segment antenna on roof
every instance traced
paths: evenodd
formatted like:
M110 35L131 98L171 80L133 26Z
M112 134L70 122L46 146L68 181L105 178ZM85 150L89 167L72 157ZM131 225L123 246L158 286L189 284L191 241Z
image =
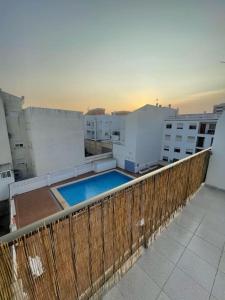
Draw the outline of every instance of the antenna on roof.
M156 100L156 105L158 108L159 103L158 102L158 97Z

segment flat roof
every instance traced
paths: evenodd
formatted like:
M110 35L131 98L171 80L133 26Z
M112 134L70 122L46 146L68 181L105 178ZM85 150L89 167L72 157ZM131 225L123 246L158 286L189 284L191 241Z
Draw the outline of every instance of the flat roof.
M164 121L182 121L180 120L187 121L211 120L215 120L217 121L219 117L218 116L217 114L213 113L206 113L202 114L185 114L174 116L169 117Z
M56 183L52 185L33 190L22 194L14 196L15 206L15 212L16 210L15 220L17 228L20 228L30 224L44 218L49 216L63 209L60 204L58 200L56 199L51 191L51 188L64 184L76 181L97 174L92 171L87 173L62 181ZM131 175L137 177L142 176L139 174L134 174L119 168L115 168L121 171L121 170L128 175Z

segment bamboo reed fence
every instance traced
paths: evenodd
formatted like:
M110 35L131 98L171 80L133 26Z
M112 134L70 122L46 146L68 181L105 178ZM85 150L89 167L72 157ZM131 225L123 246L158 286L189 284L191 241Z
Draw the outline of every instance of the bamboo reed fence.
M121 268L137 251L142 246L147 246L149 239L153 238L160 227L164 226L173 217L177 210L184 206L192 194L199 188L205 177L209 158L209 151L203 151L180 162L175 163L160 171L140 177L138 182L135 181L128 186L99 199L77 211L66 213L63 217L35 228L30 232L21 235L19 230L17 237L0 244L0 299L36 299L40 300L53 299L88 299L103 288L105 284L115 276Z

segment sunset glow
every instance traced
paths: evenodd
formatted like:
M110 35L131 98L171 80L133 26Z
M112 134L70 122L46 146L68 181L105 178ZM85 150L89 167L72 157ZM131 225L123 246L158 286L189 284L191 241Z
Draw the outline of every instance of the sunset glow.
M216 103L225 102L225 64L221 64L220 60L225 60L225 4L224 0L156 1L147 0L135 1L105 1L101 0L85 1L80 1L20 0L11 5L11 1L2 1L0 9L0 34L1 38L0 59L1 70L0 75L1 88L13 94L25 96L25 106L55 107L83 111L95 107L105 107L108 112L115 110L133 110L147 103L154 104L158 98L160 104L165 105L171 104L175 107L179 107L181 112L196 112L211 111L212 105Z

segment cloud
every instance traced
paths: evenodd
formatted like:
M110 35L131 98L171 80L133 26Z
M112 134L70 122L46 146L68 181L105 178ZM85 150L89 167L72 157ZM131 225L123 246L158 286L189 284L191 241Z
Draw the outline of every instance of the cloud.
M188 95L184 101L177 102L175 105L179 107L180 113L203 113L204 111L208 112L212 112L213 108L214 105L223 102L225 102L225 89L216 89L218 90L214 90L204 91Z

